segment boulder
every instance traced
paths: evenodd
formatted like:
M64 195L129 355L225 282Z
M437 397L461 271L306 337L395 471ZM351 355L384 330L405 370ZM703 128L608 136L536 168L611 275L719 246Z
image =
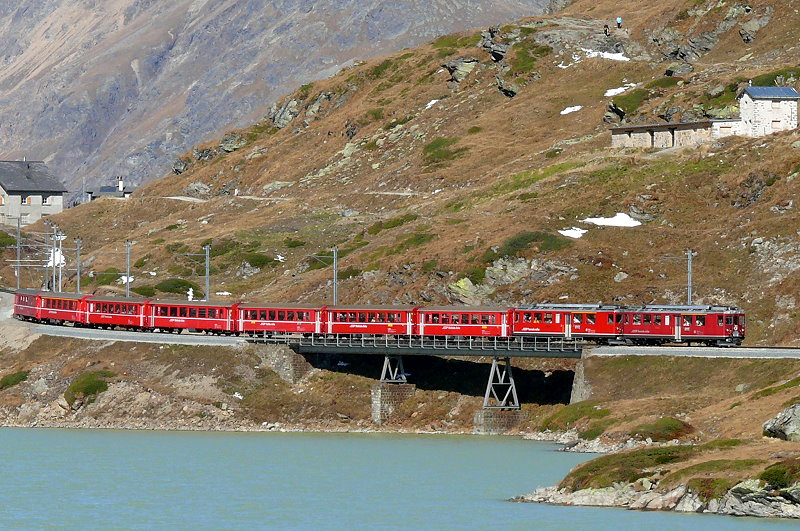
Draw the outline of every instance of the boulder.
M214 149L201 149L195 148L192 150L192 154L195 159L199 161L207 161L211 160L216 157L219 153Z
M497 74L495 77L499 91L506 97L513 98L520 91L520 87L514 83L506 81Z
M451 76L451 80L459 83L464 80L471 71L477 66L479 62L477 59L470 57L464 57L455 59L442 64L441 66L448 70Z
M756 33L762 28L768 24L770 20L770 16L764 16L762 17L754 18L742 24L739 33L744 43L749 43L756 39Z
M800 404L796 404L787 408L774 417L763 424L763 429L769 436L789 441L800 442Z
M210 186L202 182L193 182L188 185L185 191L186 195L193 197L207 196L211 190Z
M181 158L174 161L172 165L172 169L174 174L179 175L183 173L188 170L190 164L186 159Z
M244 137L238 134L233 133L224 135L220 143L220 149L226 152L232 152L246 145L247 141Z
M272 121L273 125L279 129L286 127L295 118L299 115L298 104L296 100L292 99L279 106L273 102L267 117Z
M479 47L490 53L491 57L494 62L499 62L504 58L510 47L511 44L495 42L495 38L500 32L499 27L492 27L487 30L481 32L481 40L478 44Z

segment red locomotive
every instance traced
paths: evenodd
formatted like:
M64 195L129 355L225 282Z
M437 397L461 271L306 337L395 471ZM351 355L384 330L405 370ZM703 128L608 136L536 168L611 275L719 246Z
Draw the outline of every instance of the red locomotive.
M740 345L745 337L745 313L738 308L726 306L684 306L650 305L635 307L601 304L540 304L516 307L412 306L339 305L330 306L284 303L234 303L95 296L22 289L15 292L14 317L25 320L77 326L180 333L184 330L218 334L278 335L282 334L370 336L479 337L500 337L527 336L583 339L605 344L661 345L667 343L700 343L708 345Z

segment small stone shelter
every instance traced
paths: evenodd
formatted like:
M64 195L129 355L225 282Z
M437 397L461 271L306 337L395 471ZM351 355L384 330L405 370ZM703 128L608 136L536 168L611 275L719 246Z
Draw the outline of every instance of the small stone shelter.
M89 201L95 200L101 197L108 197L120 199L128 199L133 192L138 188L126 186L122 177L116 177L116 186L100 186L96 188L85 191L89 197Z
M732 135L758 137L780 131L796 129L798 125L798 103L800 95L793 87L771 87L747 86L739 96L740 118L718 119L687 122L661 123L638 125L624 125L611 128L612 140L612 147L647 147L664 148L693 145L706 141Z
M40 161L24 161L0 161L0 222L9 225L17 225L17 218L22 226L34 223L44 217L63 212L63 194L68 191L61 182L55 178L44 162Z

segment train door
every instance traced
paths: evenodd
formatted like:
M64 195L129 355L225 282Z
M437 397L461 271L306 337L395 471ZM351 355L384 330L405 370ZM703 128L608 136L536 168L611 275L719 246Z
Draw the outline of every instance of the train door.
M565 337L568 339L572 338L572 315L569 313L564 313L563 315L564 319L564 323Z
M674 318L675 340L679 342L682 340L682 333L681 324L683 320L683 316L679 314L674 316Z

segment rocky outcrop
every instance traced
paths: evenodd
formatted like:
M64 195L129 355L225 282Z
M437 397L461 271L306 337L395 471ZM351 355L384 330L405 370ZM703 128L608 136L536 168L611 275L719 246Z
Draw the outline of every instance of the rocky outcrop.
M226 152L232 152L243 147L247 144L247 140L242 136L238 134L232 133L224 136L220 143L220 149Z
M653 510L708 513L721 515L765 517L800 518L800 483L785 489L776 490L758 480L748 480L737 484L719 499L704 500L699 494L692 491L685 485L680 485L664 490L658 490L656 482L648 478L641 478L632 483L617 483L609 487L584 489L573 492L555 487L540 488L529 494L512 499L512 501L582 506L616 507L640 510Z
M787 408L774 417L763 424L764 431L772 437L795 442L800 442L800 404L796 404Z
M510 43L497 41L500 31L499 27L494 26L482 32L481 33L481 39L478 46L490 54L493 61L496 62L503 60L511 45Z
M273 104L268 112L267 117L273 124L273 125L279 129L286 127L295 118L299 115L298 103L295 99L291 99L280 105Z
M479 63L477 59L470 57L463 57L461 58L455 59L442 64L443 67L448 70L451 76L451 81L458 83L462 82L467 76Z

